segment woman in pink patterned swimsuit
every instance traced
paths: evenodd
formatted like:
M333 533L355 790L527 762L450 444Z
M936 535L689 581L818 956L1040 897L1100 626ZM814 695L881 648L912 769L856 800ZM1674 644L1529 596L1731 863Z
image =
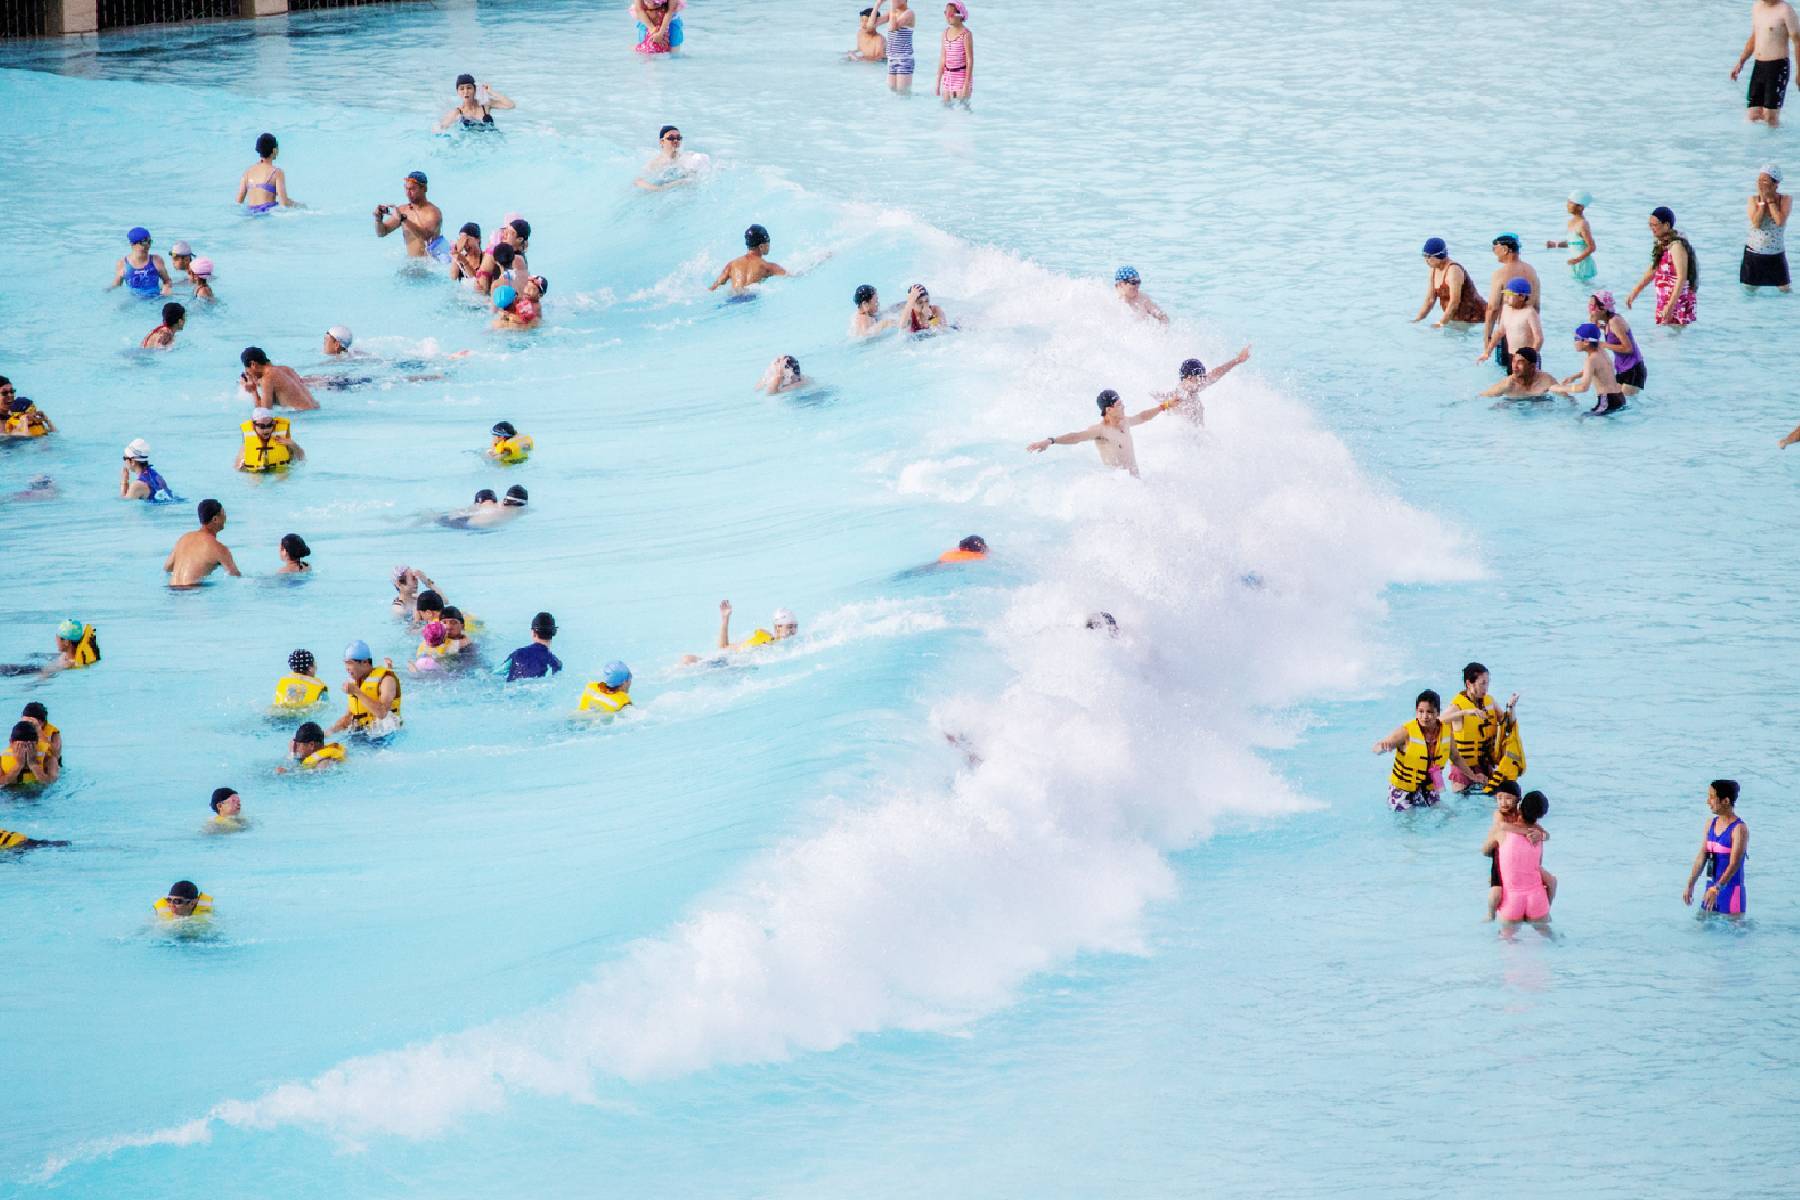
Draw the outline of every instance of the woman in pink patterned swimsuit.
M1690 242L1675 228L1675 216L1668 207L1657 207L1649 217L1649 227L1656 239L1650 267L1630 293L1626 302L1628 308L1647 285L1654 283L1657 295L1656 323L1663 325L1682 326L1692 324L1697 318L1697 297L1698 275L1697 260Z

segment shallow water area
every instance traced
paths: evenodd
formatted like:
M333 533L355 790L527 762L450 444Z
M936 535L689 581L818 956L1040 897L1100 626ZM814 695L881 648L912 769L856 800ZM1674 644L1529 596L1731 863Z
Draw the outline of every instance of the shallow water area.
M1793 298L1737 289L1744 197L1795 134L1746 128L1726 60L1742 42L1741 12L1646 3L1598 47L1544 0L1478 13L1409 3L1149 6L1135 35L1103 9L975 7L978 89L967 113L928 96L941 17L921 7L916 95L887 95L879 67L844 63L853 13L695 1L682 56L641 61L619 4L407 5L1 48L0 197L19 243L56 246L64 304L9 275L0 367L61 426L45 443L0 447L0 497L48 472L60 497L5 505L6 544L31 554L0 600L0 660L42 651L67 614L100 627L100 667L0 689L7 704L42 698L68 740L66 778L40 795L0 797L0 826L77 843L1 864L0 1020L22 1047L0 1079L6 1189L64 1194L643 1195L1474 1195L1521 1183L1544 1195L1664 1196L1728 1159L1740 1194L1783 1195L1800 1161L1794 819L1781 803L1796 705L1774 666L1795 613L1793 406ZM1572 403L1490 408L1473 337L1407 326L1423 285L1417 245L1437 233L1481 279L1492 234L1517 229L1544 276L1549 369L1569 373L1581 294L1543 246L1572 187L1593 190L1602 284L1623 295L1647 260L1642 212L1670 203L1701 256L1701 323L1671 332L1634 309L1652 386L1616 419L1580 420ZM1556 937L1482 925L1484 803L1392 816L1373 743L1473 657L1521 700L1531 785L1550 793ZM481 622L489 666L553 610L566 673L545 685L407 678L405 734L321 778L275 776L292 724L264 711L289 649L310 647L329 681L353 637L402 663L417 640L387 614L393 564L419 565ZM550 294L538 333L494 335L471 298L371 234L369 211L420 168L450 227L523 211ZM333 323L350 325L373 380L294 418L309 461L280 479L235 476L237 352L252 343L309 372ZM1087 424L1102 386L1141 408L1190 353L1216 364L1249 341L1253 360L1209 395L1203 433L1166 416L1138 430L1141 483L1099 472L1088 446L1026 456L1025 441ZM219 298L164 356L137 352L157 306L98 291L134 223L214 258ZM1715 775L1744 781L1751 919L1697 922L1679 899ZM223 499L244 579L171 594L157 568L202 495ZM854 344L843 334L859 282L895 301L918 280L962 327L949 337ZM734 305L703 289L755 220L799 276ZM275 130L299 210L247 218L227 203L258 131ZM520 101L491 137L433 138L453 73L470 69ZM726 668L680 670L679 655L709 649L726 595L738 637L793 607L800 641ZM695 189L650 195L630 186L666 120L716 167ZM150 902L184 876L216 897L213 937L181 945L150 931ZM616 656L635 669L633 717L596 729L567 719L586 675ZM119 446L141 435L185 504L142 508L114 500ZM448 531L433 516L519 481L532 510L504 530ZM1168 333L1123 318L1105 281L1127 261L1176 321ZM768 398L750 386L776 353L797 355L821 392ZM503 417L538 440L529 464L501 470L478 453ZM204 836L205 797L220 783L241 789L250 830ZM1530 47L1541 87L1489 87L1505 40ZM284 532L309 540L316 572L297 584L268 579ZM976 531L996 558L959 570L905 574ZM1116 642L1080 627L1096 608L1119 618Z

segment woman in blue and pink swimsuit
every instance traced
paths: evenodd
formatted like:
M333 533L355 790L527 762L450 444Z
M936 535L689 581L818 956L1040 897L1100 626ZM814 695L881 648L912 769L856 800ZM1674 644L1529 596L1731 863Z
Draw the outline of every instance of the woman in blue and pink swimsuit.
M1711 813L1704 832L1702 846L1694 861L1683 898L1685 903L1692 904L1695 883L1704 867L1712 883L1702 895L1702 910L1740 916L1746 911L1743 865L1747 854L1748 833L1746 824L1735 814L1735 804L1739 794L1739 784L1733 780L1712 780L1706 800Z

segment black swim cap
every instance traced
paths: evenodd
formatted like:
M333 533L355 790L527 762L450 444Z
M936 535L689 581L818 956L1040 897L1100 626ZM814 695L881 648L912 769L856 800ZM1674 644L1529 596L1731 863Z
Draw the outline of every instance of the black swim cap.
M958 550L980 553L988 553L988 546L984 538L978 535L971 535L962 539L958 544Z
M253 363L268 365L270 361L267 355L260 347L250 346L243 350L240 356L241 365L247 367Z
M310 549L304 540L297 534L289 533L280 540L280 547L288 553L290 559L295 560L303 559L310 554Z
M876 297L876 290L873 285L865 284L857 287L854 294L854 303L859 306Z
M444 604L441 594L434 590L428 589L420 592L416 598L414 611L421 610L436 612L441 612Z
M223 510L221 502L212 498L202 499L197 508L197 514L201 525L206 525L216 516L222 514Z
M1517 799L1521 796L1521 790L1515 781L1507 780L1495 784L1492 790L1495 794L1507 794Z
M229 787L219 787L213 791L210 802L211 810L217 813L223 801L237 793L236 789Z
M509 222L510 226L521 239L528 241L531 235L531 227L528 221L520 218Z
M1097 397L1097 404L1102 413L1113 406L1121 403L1121 399L1118 393L1111 389L1105 389Z
M480 240L481 234L481 229L478 223L472 222L468 222L463 225L460 230L460 234L470 236Z
M767 230L759 224L752 224L745 230L745 245L753 250L756 246L769 244L771 240Z
M42 702L33 701L25 704L22 710L22 716L42 721L48 721L48 710Z
M674 125L665 124L660 130L658 136L659 140L666 137L671 132L679 132L678 127Z
M200 895L199 890L193 882L186 880L181 880L172 885L167 894L169 899L192 900L197 901Z
M473 86L476 82L475 77L471 74L467 73L463 73L456 76L455 86L459 87L466 84Z
M504 438L511 438L516 436L517 432L515 427L508 421L501 420L493 426L491 431L494 436Z
M1197 358L1188 358L1181 363L1179 369L1179 377L1183 379L1192 378L1200 378L1204 379L1207 373L1203 362Z
M278 148L278 141L272 133L264 132L256 139L255 148L259 157L267 157Z
M527 490L522 485L513 485L507 489L505 496L507 502L515 501L520 505L526 504L529 498Z
M39 731L30 721L18 721L11 729L10 740L16 742L37 742L39 738Z
M474 495L474 503L491 502L498 502L498 495L491 489L481 489Z
M446 605L442 610L439 618L444 621L448 621L452 620L461 621L465 619L463 614L459 607Z
M783 358L784 369L791 370L796 377L802 374L799 361L793 355L788 355Z
M310 651L303 649L292 651L288 658L288 664L291 671L303 675L312 675L316 665L314 657Z
M497 264L502 267L510 267L516 257L516 248L509 243L501 243L494 247L492 254Z
M549 638L554 637L558 630L557 624L552 614L545 612L538 612L531 621L531 631L534 636Z
M293 737L294 741L302 743L324 743L324 733L319 723L308 721L299 726Z

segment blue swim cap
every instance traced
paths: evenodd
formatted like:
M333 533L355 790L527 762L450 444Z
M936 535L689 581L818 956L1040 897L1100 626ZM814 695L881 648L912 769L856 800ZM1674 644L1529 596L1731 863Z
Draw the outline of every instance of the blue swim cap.
M1115 283L1141 283L1141 276L1135 267L1127 265L1119 267L1115 273Z
M1523 278L1516 278L1509 281L1505 286L1505 290L1523 296L1530 296L1532 292L1532 287L1529 281Z
M1432 237L1427 239L1422 248L1422 254L1431 257L1447 257L1447 243L1442 237Z
M617 688L627 684L632 680L631 670L622 661L614 660L604 665L601 675L601 682L610 688Z
M1493 237L1491 245L1506 245L1516 253L1521 249L1521 242L1519 237L1516 233L1504 232Z
M428 177L423 171L415 170L408 173L405 177L405 179L417 182L428 187Z
M1207 372L1203 362L1196 358L1188 358L1181 363L1179 369L1179 377L1184 379L1189 378L1205 378Z
M508 285L503 285L493 289L492 298L497 308L508 309L513 305L517 297L516 289Z
M59 639L73 642L80 640L84 627L83 623L78 619L70 618L62 621L58 626L57 635Z
M365 641L358 639L346 646L343 657L345 662L354 661L372 662L372 656L369 646Z
M1576 328L1574 334L1576 340L1598 343L1602 340L1602 331L1598 325L1591 323L1583 323Z
M128 233L128 243L135 244L142 242L148 242L152 239L149 231L143 227L133 227Z

